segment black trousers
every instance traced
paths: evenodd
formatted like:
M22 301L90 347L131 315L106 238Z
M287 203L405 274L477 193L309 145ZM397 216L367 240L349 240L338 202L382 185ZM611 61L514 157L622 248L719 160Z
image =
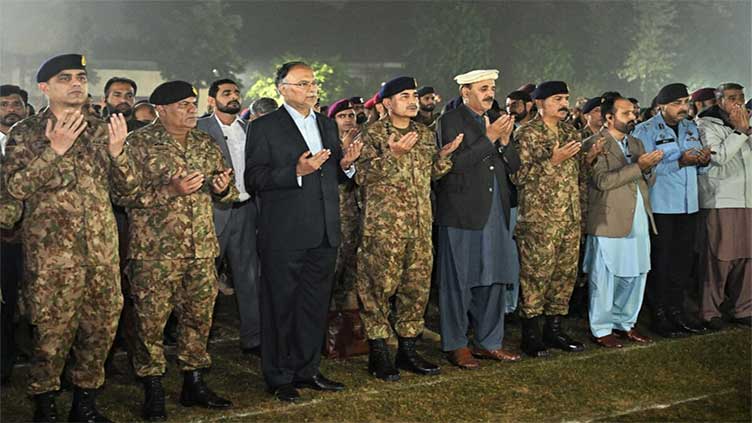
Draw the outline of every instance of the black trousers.
M262 370L266 384L272 389L282 385L312 378L318 372L327 322L327 316L332 289L337 251L324 236L322 244L316 248L301 250L284 250L270 251L262 246L261 257L260 299Z
M684 311L684 299L691 289L696 288L697 284L692 280L696 227L696 219L697 213L687 214L662 214L654 213L654 219L658 235L651 233L651 270L648 274L646 289L646 300L653 310L661 308L666 309L676 309Z
M18 298L18 291L23 275L22 247L20 243L9 243L3 242L0 246L0 277L3 301L0 305L0 317L1 321L0 334L0 359L1 363L0 374L3 382L8 380L12 372L16 357L15 324L15 316Z

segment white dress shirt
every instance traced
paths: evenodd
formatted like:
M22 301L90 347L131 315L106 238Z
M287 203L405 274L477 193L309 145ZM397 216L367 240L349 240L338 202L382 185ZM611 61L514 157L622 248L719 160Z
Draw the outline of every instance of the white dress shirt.
M215 118L223 134L228 147L234 172L234 178L236 187L240 193L238 202L243 202L251 198L245 187L244 179L245 163L245 150L246 134L241 121L238 117L229 125L225 125L215 114Z

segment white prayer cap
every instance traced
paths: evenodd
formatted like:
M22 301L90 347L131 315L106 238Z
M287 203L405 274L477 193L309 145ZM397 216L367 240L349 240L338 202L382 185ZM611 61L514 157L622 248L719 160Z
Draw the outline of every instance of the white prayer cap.
M494 80L498 79L499 71L495 69L490 69L488 70L475 70L462 74L455 76L454 79L459 85L470 84L480 81L489 80Z

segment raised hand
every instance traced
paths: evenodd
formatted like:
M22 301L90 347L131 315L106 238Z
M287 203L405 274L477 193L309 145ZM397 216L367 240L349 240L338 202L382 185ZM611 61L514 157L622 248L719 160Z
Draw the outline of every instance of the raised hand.
M559 147L558 140L557 143L553 150L553 154L551 158L551 162L555 165L558 165L574 156L579 152L581 147L581 143L577 141L571 141L566 144L562 147Z
M114 158L120 155L124 147L125 141L128 131L125 117L121 113L116 113L111 116L108 123L109 143L108 147L110 155Z
M442 158L448 157L452 153L459 147L462 142L464 138L464 134L460 133L452 142L446 144L441 148L438 155Z
M345 135L342 139L342 146L343 150L346 150L348 146L354 142L355 141L359 140L360 136L360 130L357 128L353 128L349 130L348 130Z
M590 165L594 162L598 155L603 154L603 149L605 142L605 138L601 137L595 141L591 147L588 151L585 159L588 165Z
M45 134L51 143L50 146L58 155L62 155L66 153L74 143L78 137L85 129L88 123L84 120L85 116L78 110L71 112L67 112L64 117L53 124L52 120L48 120L46 125Z
M296 167L296 176L305 176L319 170L325 161L330 157L331 153L329 149L323 149L314 155L311 155L310 151L304 152L298 159Z
M171 178L168 188L172 194L176 196L181 195L189 195L200 189L204 182L204 175L196 171L186 175L183 169L179 168Z
M750 129L749 120L749 113L744 105L735 105L729 114L729 118L730 122L736 130L746 133Z
M644 172L652 168L658 164L662 159L664 155L663 150L657 149L651 152L641 155L638 159L637 163L640 169Z
M510 115L503 115L491 124L487 116L484 116L486 127L486 136L492 143L498 140L504 145L508 144L510 140L510 136L514 128L514 117Z
M212 191L216 194L220 194L224 192L227 188L229 184L231 179L231 175L233 171L232 168L227 168L217 173L214 177L211 185Z
M349 169L352 164L360 155L362 150L363 144L357 139L344 148L344 156L340 161L340 165L343 170Z
M396 134L391 134L387 141L391 151L395 156L399 157L409 152L417 142L419 138L417 133L413 131L408 133L403 136L397 141L395 141L396 137Z

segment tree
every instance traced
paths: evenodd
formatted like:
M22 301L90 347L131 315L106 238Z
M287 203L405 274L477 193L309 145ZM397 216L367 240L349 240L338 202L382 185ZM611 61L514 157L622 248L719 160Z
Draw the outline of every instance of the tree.
M319 101L323 104L327 104L345 96L346 88L351 82L345 70L344 66L338 58L334 58L326 62L319 60L311 60L289 53L273 60L269 71L262 74L257 74L255 81L246 93L246 98L253 99L257 99L263 97L269 97L281 101L277 92L273 77L268 75L273 75L282 64L292 61L302 61L310 65L314 72L314 77L319 83Z
M514 60L513 67L515 75L523 77L526 82L537 83L548 80L560 80L571 83L575 75L573 55L568 46L559 39L551 35L542 35L534 37L523 38L514 43Z
M422 10L423 16L415 21L415 39L408 42L419 47L409 52L412 67L419 84L433 85L441 92L457 92L452 80L455 75L474 69L498 67L492 56L491 41L491 30L493 26L489 15L481 13L481 5L468 2L458 2L454 3L441 3L441 7L429 7Z
M241 34L242 22L241 16L231 12L227 2L219 0L207 0L202 2L190 3L154 2L140 12L142 18L138 24L142 29L139 43L146 56L156 62L161 72L162 77L168 80L179 79L190 81L199 87L207 87L212 81L221 77L234 77L243 70L243 61L237 51L238 41L237 34Z
M627 56L622 69L619 73L619 77L628 81L637 81L644 97L651 98L658 90L662 86L672 78L676 63L676 51L680 41L680 33L677 29L676 21L677 13L674 2L664 2L652 1L650 2L640 2L639 7L635 7L636 15L636 29L632 47Z

